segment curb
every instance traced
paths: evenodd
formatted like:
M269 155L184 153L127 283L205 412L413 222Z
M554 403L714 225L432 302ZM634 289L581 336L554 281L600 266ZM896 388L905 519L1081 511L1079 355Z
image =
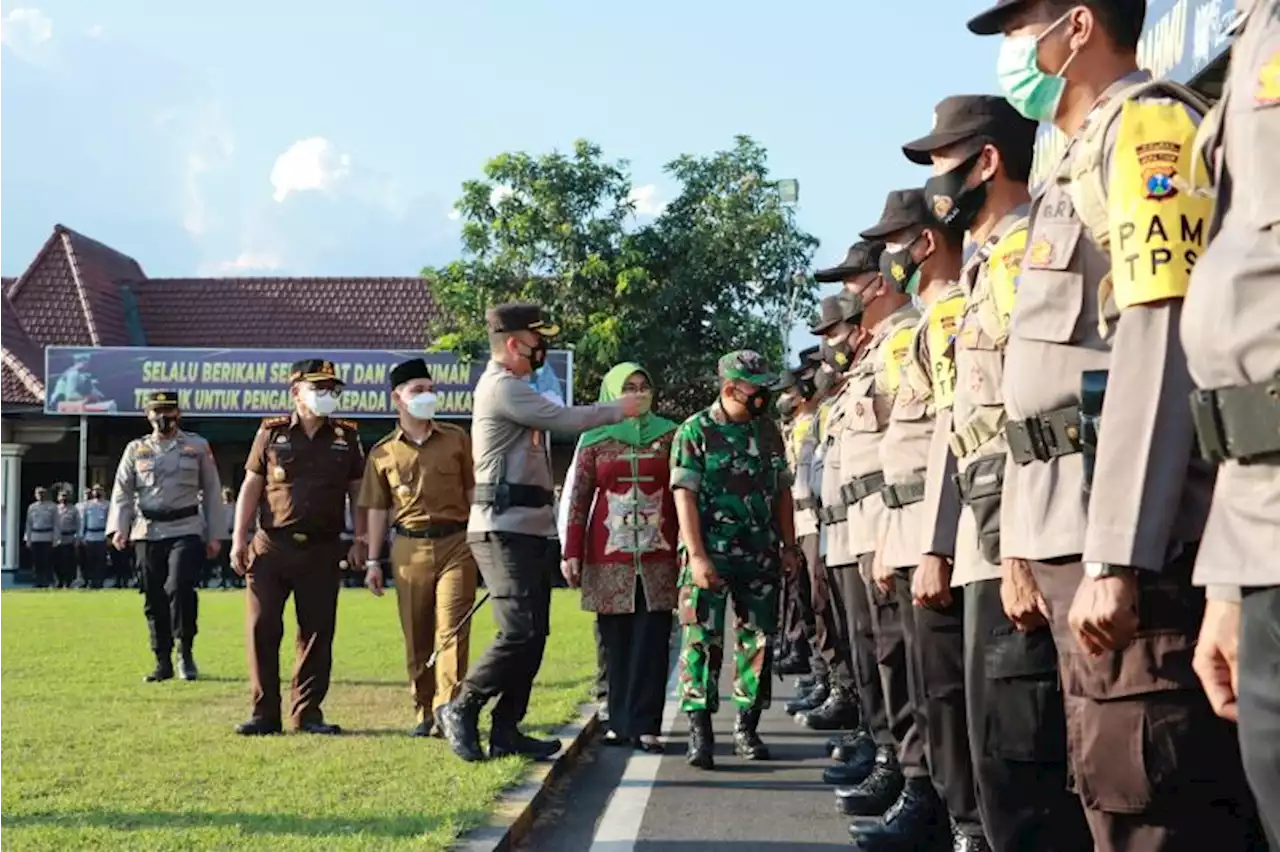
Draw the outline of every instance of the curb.
M559 756L549 764L535 763L529 777L517 786L506 791L497 798L495 810L487 825L463 834L449 848L455 852L512 852L528 834L546 802L550 789L574 767L585 748L600 728L598 704L580 705L580 718L557 731L556 737L568 743Z

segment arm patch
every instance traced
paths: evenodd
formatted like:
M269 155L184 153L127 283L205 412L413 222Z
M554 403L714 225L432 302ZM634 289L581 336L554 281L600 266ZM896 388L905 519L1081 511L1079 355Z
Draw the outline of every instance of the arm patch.
M1014 304L1024 255L1026 250L1028 237L1028 228L1025 223L1002 237L993 249L987 263L987 276L990 287L990 293L1003 328L1008 327Z
M930 309L926 341L930 360L930 378L934 405L939 410L953 407L957 376L954 361L954 346L959 320L967 303L963 292L945 296Z

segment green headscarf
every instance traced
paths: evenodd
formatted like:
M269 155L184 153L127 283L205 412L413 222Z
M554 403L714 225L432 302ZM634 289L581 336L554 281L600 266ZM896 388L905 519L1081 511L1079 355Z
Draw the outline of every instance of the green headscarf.
M634 446L647 446L677 428L676 423L649 412L639 417L627 419L621 423L596 428L584 433L580 440L579 449L608 440L615 440ZM652 383L652 379L646 370L635 362L624 362L613 367L603 379L599 397L600 402L610 402L618 399L622 394L624 384L634 373L641 373Z

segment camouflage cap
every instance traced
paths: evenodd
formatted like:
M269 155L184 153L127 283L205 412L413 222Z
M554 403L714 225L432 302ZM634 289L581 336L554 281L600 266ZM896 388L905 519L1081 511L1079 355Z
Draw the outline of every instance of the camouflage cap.
M771 387L777 384L779 377L770 371L766 360L757 352L750 350L739 350L722 356L718 364L718 376L721 381L740 381L763 387Z

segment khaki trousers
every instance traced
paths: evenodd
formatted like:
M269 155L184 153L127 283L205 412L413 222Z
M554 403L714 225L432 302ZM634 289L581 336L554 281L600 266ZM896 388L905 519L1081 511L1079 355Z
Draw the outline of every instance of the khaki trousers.
M416 539L398 534L392 546L391 557L401 624L405 642L407 668L418 721L432 721L434 709L455 699L468 667L470 624L462 628L440 653L433 671L427 668L427 662L434 650L462 620L474 602L477 582L477 568L464 532L437 539Z

